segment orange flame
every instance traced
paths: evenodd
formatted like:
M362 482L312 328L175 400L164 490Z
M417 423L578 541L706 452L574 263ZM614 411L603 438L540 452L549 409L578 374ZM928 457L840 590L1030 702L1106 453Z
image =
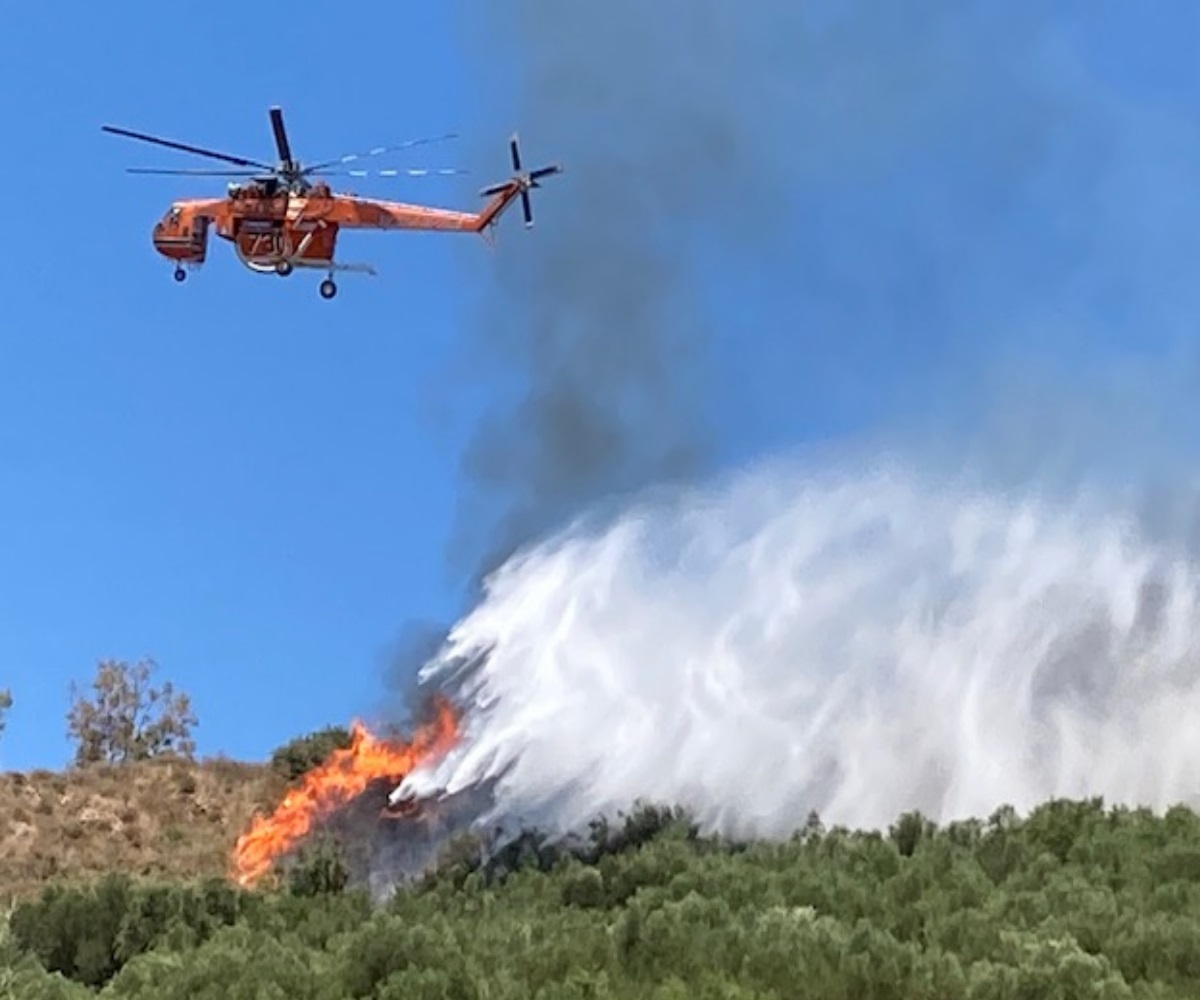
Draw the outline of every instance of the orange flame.
M347 748L335 750L323 764L305 774L299 787L290 791L270 816L256 815L249 829L236 843L233 860L233 878L244 887L252 885L270 870L272 863L306 836L315 821L325 817L363 793L372 782L383 778L397 783L418 766L442 755L458 740L458 716L449 702L438 700L435 719L417 730L411 742L406 744L379 740L357 721L352 724L352 745Z

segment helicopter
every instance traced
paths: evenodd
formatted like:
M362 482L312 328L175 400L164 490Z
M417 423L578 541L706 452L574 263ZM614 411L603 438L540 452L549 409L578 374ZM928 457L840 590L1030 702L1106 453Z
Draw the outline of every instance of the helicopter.
M533 227L530 193L546 177L564 170L557 162L531 171L523 170L517 133L510 136L511 177L482 189L479 196L491 199L477 212L369 198L334 191L325 177L369 175L364 170L340 169L357 160L455 136L420 139L304 166L293 155L280 106L268 108L278 159L275 164L216 151L110 125L101 125L101 131L221 161L239 169L185 169L127 168L128 173L231 177L224 197L176 199L152 229L154 250L175 264L174 279L180 283L206 262L210 232L230 242L239 261L253 272L289 276L297 267L327 272L318 292L327 301L338 293L334 275L340 272L377 273L370 264L347 263L335 258L338 235L344 229L464 232L487 236L505 212L520 198L526 229ZM461 170L379 170L381 176L455 174Z

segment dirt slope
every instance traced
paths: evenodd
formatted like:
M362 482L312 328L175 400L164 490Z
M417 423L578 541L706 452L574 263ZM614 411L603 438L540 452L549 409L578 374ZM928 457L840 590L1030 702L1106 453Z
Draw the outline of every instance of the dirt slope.
M103 765L58 773L46 771L0 773L0 902L38 892L44 880L86 878L111 871L187 878L226 874L230 850L256 809L270 808L282 792L282 782L265 764L248 764L219 759L196 762L161 759L122 766Z

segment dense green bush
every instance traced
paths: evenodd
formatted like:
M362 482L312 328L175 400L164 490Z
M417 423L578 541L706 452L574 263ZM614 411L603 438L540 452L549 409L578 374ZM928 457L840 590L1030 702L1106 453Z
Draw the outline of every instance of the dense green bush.
M1004 808L988 819L937 827L918 814L902 815L886 833L823 828L816 816L787 842L731 844L700 835L684 812L642 807L615 824L599 823L571 850L529 832L498 853L460 840L446 866L378 905L348 885L336 847L317 842L278 893L248 893L221 884L151 885L115 876L85 888L51 888L13 913L2 953L9 996L52 997L352 1000L667 998L806 1000L1021 1000L1167 1000L1200 996L1200 817L1180 807L1163 816L1090 802L1048 802L1024 819Z
M271 756L271 766L274 772L287 781L293 781L322 763L336 750L349 748L352 738L349 730L339 726L331 726L292 740L276 749Z

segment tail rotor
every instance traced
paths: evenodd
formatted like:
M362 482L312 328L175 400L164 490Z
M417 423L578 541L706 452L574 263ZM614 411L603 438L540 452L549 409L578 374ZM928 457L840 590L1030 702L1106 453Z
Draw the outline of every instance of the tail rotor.
M527 172L523 170L520 152L518 135L514 133L510 138L510 152L513 172L513 176L507 181L484 188L479 194L484 197L489 197L511 189L514 182L518 187L520 192L525 228L532 228L534 224L530 193L532 189L541 187L540 180L545 177L563 172L562 166L555 163Z

